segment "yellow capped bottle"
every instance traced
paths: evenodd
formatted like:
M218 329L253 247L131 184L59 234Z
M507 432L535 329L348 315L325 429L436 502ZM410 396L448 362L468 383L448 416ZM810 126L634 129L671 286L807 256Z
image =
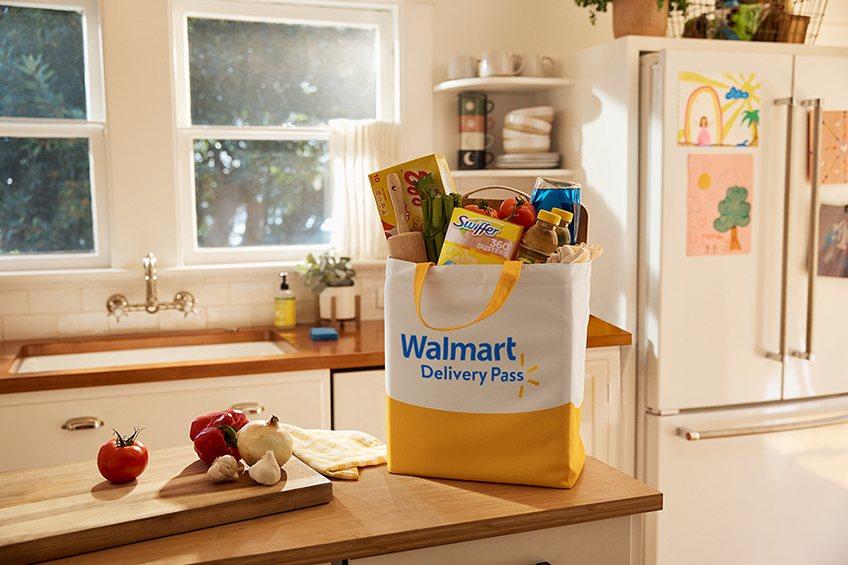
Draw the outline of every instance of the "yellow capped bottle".
M561 221L558 215L546 210L539 210L536 223L525 232L519 247L516 259L528 264L545 263L550 255L558 249L556 228Z
M275 293L274 306L275 313L274 322L275 327L282 329L294 328L296 323L295 294L290 290L286 279L287 273L281 272L282 281L279 290Z
M556 229L558 247L565 245L571 245L571 240L569 228L569 225L573 218L573 214L571 212L558 208L553 208L551 211L559 216L561 220Z

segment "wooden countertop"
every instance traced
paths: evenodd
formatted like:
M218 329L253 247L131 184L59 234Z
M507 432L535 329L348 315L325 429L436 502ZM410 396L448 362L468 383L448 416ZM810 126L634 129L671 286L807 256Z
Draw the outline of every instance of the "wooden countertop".
M362 469L360 481L333 480L334 499L327 504L166 537L62 559L60 563L93 565L120 563L124 565L159 563L184 564L237 562L241 565L265 563L310 564L388 553L662 510L662 493L588 456L583 472L573 488L563 489L425 478L389 474L385 465Z
M272 372L318 369L351 369L384 366L384 325L382 320L362 322L359 330L349 325L342 329L338 341L311 341L308 326L300 326L291 330L279 330L275 328L244 328L237 331L212 330L149 335L130 335L3 343L0 355L0 394L122 384L150 382ZM165 347L179 339L181 343L208 344L248 341L258 332L264 332L266 340L286 339L298 350L287 355L126 366L37 372L19 374L11 371L18 356L125 349L136 347L143 341L146 347ZM631 334L591 315L588 328L587 348L631 345Z

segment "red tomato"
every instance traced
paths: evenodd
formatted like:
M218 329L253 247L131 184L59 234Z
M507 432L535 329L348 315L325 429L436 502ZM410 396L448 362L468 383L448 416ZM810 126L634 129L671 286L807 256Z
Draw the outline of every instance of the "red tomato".
M521 198L509 198L503 201L499 210L499 215L500 219L504 220L523 226L525 230L534 225L536 220L536 210L529 202Z
M492 208L488 206L487 202L481 202L480 205L475 205L473 204L464 206L465 209L470 211L489 216L495 218L499 218L498 212Z
M132 435L124 438L114 429L117 438L111 440L102 446L98 452L97 461L98 470L104 478L113 483L127 482L135 479L143 473L147 466L149 457L147 448L141 442L136 439L141 429L136 429Z

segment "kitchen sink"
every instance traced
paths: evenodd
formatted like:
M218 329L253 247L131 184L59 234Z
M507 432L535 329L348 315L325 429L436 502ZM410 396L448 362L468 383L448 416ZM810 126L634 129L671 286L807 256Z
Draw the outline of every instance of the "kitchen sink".
M61 342L24 346L10 369L12 373L28 373L63 370L74 370L168 363L176 363L276 356L294 353L298 350L280 335L270 330L232 331L207 332L196 334L163 335L110 339L94 339L82 342Z

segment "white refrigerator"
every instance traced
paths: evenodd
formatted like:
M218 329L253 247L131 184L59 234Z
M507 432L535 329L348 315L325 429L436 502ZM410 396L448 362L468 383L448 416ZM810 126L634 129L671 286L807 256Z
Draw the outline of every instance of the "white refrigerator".
M848 277L818 275L818 265L833 252L848 254L848 239L822 247L822 225L841 234L837 212L848 211L848 190L844 168L848 146L848 126L838 118L848 112L848 52L799 46L729 45L727 41L636 41L575 56L575 122L580 122L580 109L599 103L592 120L584 120L581 143L586 199L603 202L602 214L621 227L619 244L636 252L636 272L625 272L621 289L606 280L597 290L602 294L635 296L635 312L625 305L621 318L635 330L635 476L664 492L664 509L647 517L643 534L644 564L848 564ZM619 190L593 161L587 141L604 128L605 88L619 80L628 121L619 122L627 142L617 154L606 148L606 160L619 164L628 194L618 202L605 192ZM592 61L617 52L622 59L608 65L626 71L620 79L598 78L598 90L585 83ZM814 151L829 167L807 167ZM622 108L608 103L613 115Z

